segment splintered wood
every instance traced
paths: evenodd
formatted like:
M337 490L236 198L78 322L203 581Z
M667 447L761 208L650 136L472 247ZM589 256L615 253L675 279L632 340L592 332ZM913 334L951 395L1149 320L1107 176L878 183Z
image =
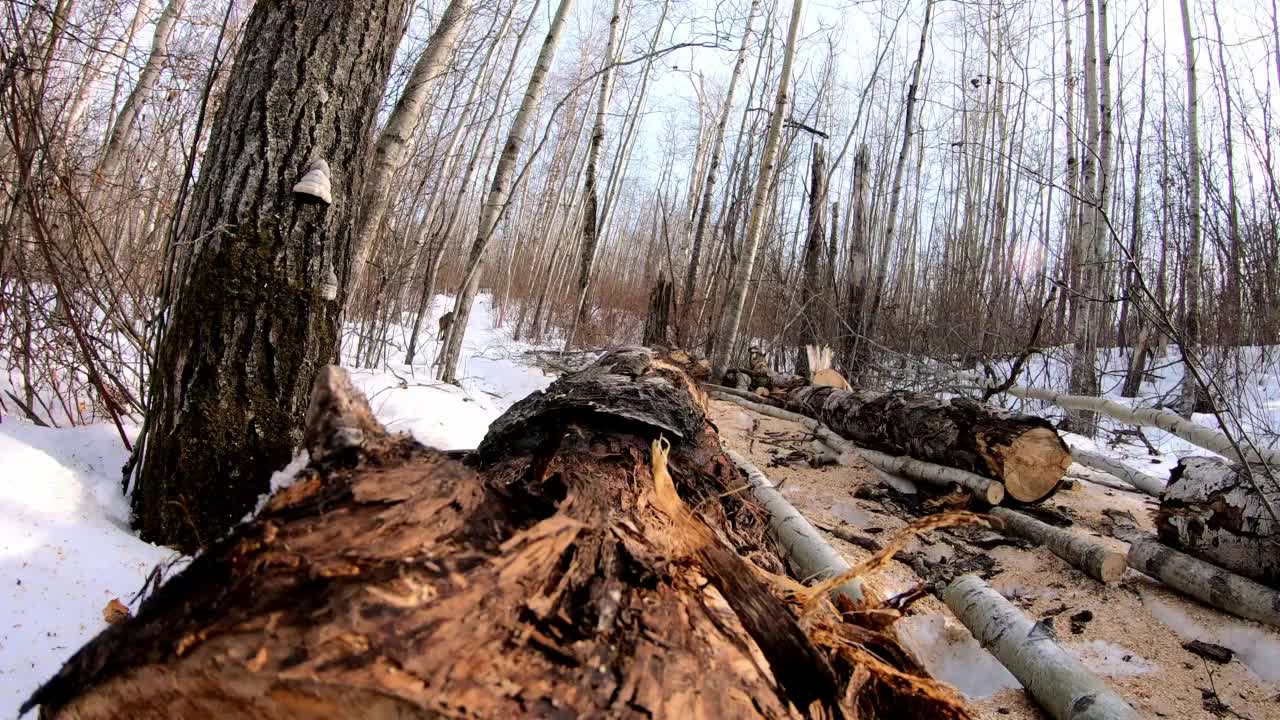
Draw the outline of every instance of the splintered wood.
M292 488L274 498L259 516L240 525L144 602L136 616L110 628L83 648L30 699L52 717L437 717L746 717L969 718L956 693L928 678L885 628L897 612L874 605L804 612L804 586L783 576L785 566L767 534L768 515L742 488L747 482L725 455L677 355L657 358L644 349L620 351L514 405L464 464L365 422L366 410L335 370L324 375L307 442L317 456Z

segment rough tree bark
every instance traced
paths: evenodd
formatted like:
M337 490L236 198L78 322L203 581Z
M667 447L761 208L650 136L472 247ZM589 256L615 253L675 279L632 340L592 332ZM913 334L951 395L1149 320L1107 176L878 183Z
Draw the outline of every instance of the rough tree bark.
M930 395L902 392L882 393L858 389L846 391L826 386L808 386L787 393L786 408L817 419L838 434L864 446L895 455L906 455L928 462L957 468L1002 481L1009 498L1026 504L1044 500L1055 492L1072 460L1068 448L1048 421L961 398L942 400Z
M809 197L809 213L804 258L804 269L800 296L801 300L798 346L819 344L827 327L825 320L827 307L821 299L823 288L821 269L825 231L823 225L826 211L827 183L826 160L822 145L815 142L812 149ZM813 372L802 346L798 348L797 374L809 378Z
M868 251L869 211L870 150L866 144L861 144L854 157L852 203L848 216L849 228L849 242L847 278L848 289L845 310L846 336L841 360L846 376L851 383L857 383L864 376L867 339L865 335L867 318L865 311L870 268Z
M650 295L648 312L643 333L642 345L653 347L666 347L670 344L669 329L674 297L674 284L665 273L660 273Z
M1171 480L1163 492L1160 509L1155 515L1156 528L1161 542L1204 560L1280 590L1280 553L1276 550L1280 537L1280 527L1244 474L1251 471L1258 480L1266 477L1263 468L1228 463L1218 458L1189 457L1181 460L1171 474ZM1273 484L1259 482L1272 506L1280 506L1280 493Z
M768 536L767 513L740 489L747 483L721 449L692 379L665 359L637 349L614 353L516 404L495 423L466 466L405 436L388 436L338 368L325 368L313 394L306 435L313 462L252 521L240 525L144 602L137 616L100 634L29 700L56 717L346 717L354 706L366 717L434 717L460 714L481 717L970 717L953 692L927 678L885 632L844 620L828 604L806 607Z
M227 90L214 121L199 183L178 245L192 246L183 282L158 349L145 434L134 455L142 459L133 496L134 522L144 539L191 552L212 542L252 509L259 494L266 492L271 472L287 464L301 440L302 421L314 375L336 352L342 291L350 274L351 230L368 154L367 139L402 29L408 0L382 0L362 3L257 3L247 23ZM332 205L291 190L315 160L328 161Z

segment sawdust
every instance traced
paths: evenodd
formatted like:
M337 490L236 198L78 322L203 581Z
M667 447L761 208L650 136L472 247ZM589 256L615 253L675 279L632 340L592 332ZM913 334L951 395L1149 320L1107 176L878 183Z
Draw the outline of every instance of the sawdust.
M1148 606L1152 599L1194 618L1199 628L1246 627L1263 639L1280 640L1277 630L1221 613L1165 588L1161 583L1131 570L1117 585L1102 586L1045 549L1002 546L984 552L999 563L988 581L1036 619L1052 616L1061 642L1079 655L1088 668L1101 675L1145 717L1183 719L1230 717L1280 720L1280 687L1264 681L1237 658L1226 665L1211 664L1181 647L1185 639L1154 616ZM784 496L820 528L843 526L882 544L913 519L892 504L856 497L879 483L880 473L857 460L848 466L811 467L801 464L770 466L772 460L798 450L812 452L812 435L793 423L751 413L732 403L711 401L711 415L726 445L748 456L777 485ZM1074 531L1090 534L1121 551L1126 546L1103 533L1104 509L1129 510L1148 531L1151 527L1147 512L1156 502L1141 493L1116 490L1078 479L1072 488L1062 490L1045 504L1075 520ZM1007 689L973 701L976 716L993 720L1036 720L1047 717L1021 689ZM922 578L907 564L895 561L876 575L872 583L886 598L920 584ZM958 538L935 536L921 538L909 549L935 562L951 553ZM829 542L853 565L866 561L875 553L824 532ZM946 617L948 633L957 622L943 604L931 595L913 606L912 615L938 614ZM1206 708L1206 693L1214 693L1232 711L1217 715ZM1088 609L1093 615L1088 622L1072 622L1070 617Z

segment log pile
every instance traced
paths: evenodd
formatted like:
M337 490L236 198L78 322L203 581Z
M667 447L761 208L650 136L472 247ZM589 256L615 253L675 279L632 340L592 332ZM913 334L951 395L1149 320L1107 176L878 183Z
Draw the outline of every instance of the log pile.
M954 693L928 679L882 627L853 624L885 613L841 615L824 604L802 613L800 584L783 577L780 553L767 538L768 514L742 490L747 482L723 453L692 380L676 366L641 349L609 353L596 364L515 405L494 424L479 449L463 463L382 429L339 370L324 372L313 395L307 434L312 463L255 518L238 526L143 602L137 616L106 630L83 648L26 703L53 717L505 717L970 717Z
M1037 503L1051 496L1057 489L1071 462L1069 449L1046 419L1016 413L963 398L941 399L929 395L906 392L881 393L857 389L846 391L824 386L807 386L788 392L784 402L787 409L816 419L838 434L863 446L893 455L906 456L1000 480L1004 485L1007 497L1022 503Z
M1171 474L1171 479L1162 496L1160 508L1154 517L1160 542L1186 553L1276 589L1280 589L1280 525L1271 512L1280 510L1280 490L1268 477L1264 467L1229 463L1219 458L1189 457L1181 460Z

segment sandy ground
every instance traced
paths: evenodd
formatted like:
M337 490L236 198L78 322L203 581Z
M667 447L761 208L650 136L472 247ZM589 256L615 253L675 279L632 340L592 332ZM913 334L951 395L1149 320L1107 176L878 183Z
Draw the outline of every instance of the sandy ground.
M945 530L909 548L932 560L966 552L986 553L998 562L985 579L1036 619L1052 615L1061 642L1077 653L1091 670L1102 676L1145 717L1184 719L1226 717L1280 720L1280 632L1230 616L1166 589L1162 584L1132 570L1119 583L1104 587L1043 548L998 547L980 551ZM811 439L799 425L751 413L732 403L712 401L712 417L729 447L747 454L793 504L821 528L841 527L863 537L885 539L912 519L899 505L854 497L881 483L882 473L864 465L811 467L803 463L781 467L770 463L796 450L812 450ZM913 614L900 622L900 636L934 674L967 691L979 718L1036 719L1046 717L1019 686L985 653L938 599L929 597L913 606ZM1045 503L1075 519L1074 530L1099 536L1105 509L1129 510L1149 529L1147 511L1155 502L1145 496L1079 481ZM871 581L886 597L921 582L912 567L896 561ZM1237 657L1225 666L1206 661L1181 647L1190 638L1217 642L1237 649ZM854 564L872 552L825 533L832 545ZM1093 614L1088 622L1072 622L1070 617L1086 610ZM1214 693L1226 707L1212 711ZM1122 550L1124 545L1104 535L1105 541Z

